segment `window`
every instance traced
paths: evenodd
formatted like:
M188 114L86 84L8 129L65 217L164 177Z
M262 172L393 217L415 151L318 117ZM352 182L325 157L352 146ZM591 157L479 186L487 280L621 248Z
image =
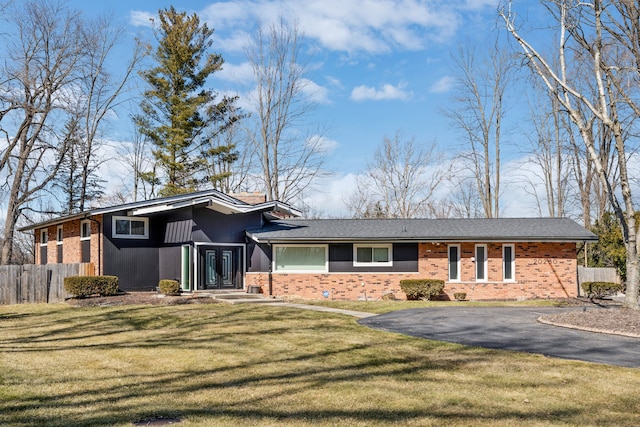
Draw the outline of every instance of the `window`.
M117 238L144 239L148 238L148 218L126 217L114 216L112 219L112 237Z
M46 229L41 229L40 232L40 245L42 246L47 245L48 241L48 230Z
M392 266L392 244L378 244L374 245L368 244L362 245L354 245L354 266Z
M83 220L80 225L81 227L81 234L80 236L81 240L90 239L91 233L91 222L88 220Z
M449 281L460 281L460 245L449 245L448 250L448 255L449 275L448 277Z
M475 246L475 261L476 281L487 281L487 248L485 244L480 244Z
M64 244L63 243L63 237L64 239L63 230L63 226L61 225L57 227L56 237L56 241L58 245Z
M515 281L515 249L513 243L508 245L503 245L503 281Z
M327 272L327 245L310 245L306 246L284 245L274 245L274 271L279 272Z

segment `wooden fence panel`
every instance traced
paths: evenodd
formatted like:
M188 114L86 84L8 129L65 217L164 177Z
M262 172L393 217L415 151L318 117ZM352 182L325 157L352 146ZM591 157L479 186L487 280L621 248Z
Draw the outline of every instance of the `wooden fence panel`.
M0 304L39 303L60 302L71 296L64 291L64 277L80 275L94 275L94 266L90 262L80 264L13 265L0 266Z
M584 282L607 282L620 283L621 280L615 268L598 268L578 266L578 273L579 295L583 295L582 289L580 285Z
M22 271L22 266L12 265L0 267L0 304L16 304L21 301L19 299L19 294L21 293L20 284L20 278Z

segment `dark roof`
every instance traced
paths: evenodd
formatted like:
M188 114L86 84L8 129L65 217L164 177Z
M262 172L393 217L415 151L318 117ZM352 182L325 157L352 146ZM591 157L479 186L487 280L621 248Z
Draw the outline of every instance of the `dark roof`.
M91 209L75 214L55 218L23 227L19 229L21 231L45 227L76 219L87 218L95 215L106 214L122 211L126 211L131 215L146 215L194 205L213 206L215 210L225 213L239 213L253 211L281 211L289 215L301 215L298 211L288 205L278 201L270 201L252 205L220 191L211 189L202 191L129 203L107 207Z
M595 241L598 237L569 218L497 218L495 219L314 219L299 219L272 221L259 228L247 229L247 236L259 242L378 241L554 241Z

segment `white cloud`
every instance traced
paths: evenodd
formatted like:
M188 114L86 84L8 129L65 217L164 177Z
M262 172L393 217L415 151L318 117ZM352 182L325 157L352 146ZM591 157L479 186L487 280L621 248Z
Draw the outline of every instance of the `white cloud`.
M330 104L331 102L328 97L328 89L315 83L314 81L306 79L301 80L302 88L302 92L306 98L315 103L320 104Z
M222 69L214 74L214 77L226 81L242 84L251 84L253 81L253 70L249 62L245 62L237 65L225 62L222 67Z
M349 217L352 215L345 202L350 194L354 192L357 184L356 181L357 175L349 173L345 175L335 175L322 181L321 185L316 186L317 189L323 189L314 192L303 200L311 209L311 214L323 217Z
M156 15L153 13L142 11L130 11L130 21L131 25L135 26L139 26L152 27L151 20Z
M350 98L355 101L376 100L400 100L404 101L408 100L414 96L412 92L404 90L405 83L401 83L396 86L387 83L378 89L362 85L355 87L352 91Z
M451 76L444 76L431 86L429 90L432 93L445 93L449 91L452 87L455 81L455 79Z
M380 53L400 49L414 50L424 48L429 42L446 40L453 36L460 22L455 9L467 9L471 7L479 7L488 0L469 0L468 4L437 2L426 0L284 0L276 2L260 0L219 1L206 7L198 14L212 27L221 32L234 31L233 44L227 45L226 35L216 39L220 44L225 43L225 50L240 49L245 46L246 34L238 32L238 28L249 29L258 25L269 25L284 17L292 23L297 22L307 38L317 41L323 47L334 51Z
M317 150L325 154L329 154L333 152L340 144L336 141L323 136L316 135L309 138L307 143L314 146Z

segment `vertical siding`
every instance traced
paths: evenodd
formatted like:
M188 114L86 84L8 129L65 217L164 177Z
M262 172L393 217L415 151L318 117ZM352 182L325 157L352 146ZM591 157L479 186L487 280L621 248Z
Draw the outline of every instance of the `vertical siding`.
M103 274L117 276L119 280L119 288L125 291L150 291L156 289L159 279L159 243L162 239L165 227L161 217L149 217L149 239L128 239L112 238L112 216L126 216L126 212L122 212L104 216L103 227L104 232L103 239L104 258Z
M164 247L159 249L159 279L171 279L180 281L181 275L181 246L174 246L170 247Z

